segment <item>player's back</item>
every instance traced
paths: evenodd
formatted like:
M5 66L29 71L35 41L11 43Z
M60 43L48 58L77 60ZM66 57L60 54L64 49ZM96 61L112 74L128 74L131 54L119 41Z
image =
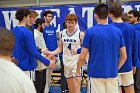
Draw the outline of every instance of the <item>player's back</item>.
M136 23L138 24L134 24L134 27L135 29L140 31L140 23Z
M13 53L14 51L14 56L18 56L19 55L20 56L21 54L24 58L24 54L22 54L29 50L27 49L26 45L26 43L25 39L27 36L27 34L31 34L30 30L29 32L28 29L23 26L17 26L11 31L15 34L14 35L16 41L15 42L14 50ZM20 55L18 54L21 53ZM26 54L25 55L26 57Z
M136 34L137 34L137 40L138 40L138 58L139 59L138 62L136 63L136 66L137 68L140 68L140 27L137 28L135 27L136 30ZM135 26L135 25L134 25Z
M36 93L36 91L34 87L33 82L28 78L30 77L27 77L23 71L14 64L12 62L5 60L1 58L0 59L0 77L1 75L0 84L0 93Z
M123 66L121 67L119 71L120 73L123 72L127 72L132 70L132 62L133 58L132 60L133 54L132 56L133 49L132 49L135 43L133 42L135 42L134 39L136 38L135 31L133 27L133 26L126 22L117 23L115 22L111 24L117 27L122 31L125 43L127 55L127 59Z
M95 78L107 78L116 77L118 72L118 60L119 52L120 48L124 46L124 42L123 37L121 31L117 28L111 25L103 25L99 24L89 29L86 33L87 34L89 34L90 47L89 49L90 53L89 54L90 56L88 64L88 75ZM83 42L83 47L86 47L86 44L85 46Z

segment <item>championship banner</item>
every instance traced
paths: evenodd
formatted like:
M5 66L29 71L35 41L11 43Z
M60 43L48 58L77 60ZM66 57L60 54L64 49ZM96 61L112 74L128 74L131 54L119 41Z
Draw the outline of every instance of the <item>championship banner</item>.
M42 17L42 13L47 10L52 10L54 13L54 15L52 23L56 29L57 31L61 31L63 28L63 23L65 20L65 16L66 18L67 14L72 13L76 14L78 17L78 25L80 29L80 30L85 31L92 26L96 24L96 21L93 15L94 15L93 10L94 12L94 8L96 4L75 4L71 5L61 5L55 6L39 7L27 7L31 10L34 10L38 12L39 13L39 17ZM16 26L18 22L15 18L15 16L16 10L19 8L0 8L0 27L6 27L6 28L11 30L12 28ZM124 3L122 4L123 10L125 13L133 9L135 9L139 11L140 11L140 2L138 1L136 2L130 2Z

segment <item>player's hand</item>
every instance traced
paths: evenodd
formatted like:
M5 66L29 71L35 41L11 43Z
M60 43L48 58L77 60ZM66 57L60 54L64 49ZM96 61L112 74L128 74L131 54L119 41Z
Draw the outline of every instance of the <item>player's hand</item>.
M47 58L51 60L55 60L56 58L49 50L49 53L45 55L46 57Z
M55 60L50 60L49 68L53 68L52 69L56 68Z
M49 50L47 48L43 48L42 50L41 48L41 52L44 54L42 55L50 55L51 54Z
M137 73L136 72L136 67L132 67L133 71L133 74Z
M80 75L80 70L77 69L75 75L74 73L73 77L76 77Z
M72 55L76 55L77 53L77 48L72 48L71 51Z
M46 56L46 58L51 59L55 59L55 56L46 48L41 50L42 54Z
M46 55L50 53L50 52L47 48L43 48L42 50L41 48L41 53L43 53L43 55Z

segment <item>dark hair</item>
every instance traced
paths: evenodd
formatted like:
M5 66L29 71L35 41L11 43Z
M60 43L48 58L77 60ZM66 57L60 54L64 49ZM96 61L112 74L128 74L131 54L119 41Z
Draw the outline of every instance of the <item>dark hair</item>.
M14 46L15 40L13 33L5 28L0 28L0 54L6 56L11 56L12 52Z
M30 13L30 11L26 8L21 8L17 10L15 15L17 20L22 21L24 17L27 17Z
M43 17L49 15L47 14L52 14L53 16L53 12L50 10L43 12Z
M118 18L122 16L122 6L119 4L113 3L109 5L109 13L114 15L115 18Z
M139 20L140 16L140 15L139 11L135 10L131 10L127 13L129 14L133 14L135 16L133 17L138 17L137 22Z
M95 7L94 11L95 15L96 13L100 19L106 19L108 16L108 6L105 4L99 4Z
M35 29L39 27L38 26L43 24L44 23L46 22L42 19L41 18L37 18L36 20L36 24L35 22L34 27Z

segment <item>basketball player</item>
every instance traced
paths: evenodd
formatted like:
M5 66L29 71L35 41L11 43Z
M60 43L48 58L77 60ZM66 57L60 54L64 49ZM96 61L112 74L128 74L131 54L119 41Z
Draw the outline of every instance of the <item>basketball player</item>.
M84 33L78 29L77 29L76 25L78 20L77 16L74 14L67 14L65 22L66 20L67 29L65 29L62 31L61 38L59 42L59 46L55 51L51 52L51 53L55 55L61 53L63 50L63 57L64 71L64 75L65 75L69 90L70 93L80 93L80 82L81 78L80 74L75 77L74 76L75 72L76 74L77 62L77 61L79 57L78 51L81 47L81 43L83 39L84 35ZM72 49L73 50L77 50L77 54L73 53Z
M19 63L16 65L19 67L32 79L34 79L34 75L33 70L36 69L37 65L36 63L36 59L40 60L43 63L47 66L50 66L51 68L55 68L55 63L54 61L50 61L41 55L37 50L33 36L32 32L28 30L25 26L25 25L27 21L28 19L29 21L29 13L30 13L28 9L24 8L21 8L16 11L16 15L15 15L17 20L19 20L19 23L18 24L12 31L15 37L16 43L15 41L15 45L13 51L13 58L14 56L16 60L17 59Z
M123 36L120 30L117 28L111 25L109 25L107 20L108 14L108 6L105 4L100 4L96 6L94 10L94 16L98 24L92 27L87 30L84 38L82 46L82 50L80 56L78 60L77 69L77 74L81 73L80 72L80 69L82 66L85 60L87 53L89 52L88 71L89 80L88 91L90 93L119 93L117 76L118 74L118 69L120 69L124 63L127 57L126 54L126 52ZM117 57L120 55L120 58Z
M120 29L122 31L125 42L126 49L127 55L127 59L125 63L119 70L119 76L118 74L119 80L119 86L122 87L120 86L124 87L125 93L136 93L134 92L134 88L133 83L134 85L133 73L137 72L136 71L136 63L138 58L137 55L137 46L136 33L133 27L133 26L126 22L123 22L121 18L122 14L122 6L119 4L113 3L115 4L111 4L109 8L109 13L111 20L112 18L113 23L110 24L113 25Z
M58 47L57 42L56 30L52 24L51 26L51 22L53 18L53 12L49 10L44 12L43 11L43 16L45 21L45 25L43 33L44 38L46 46L46 47L49 51L53 51ZM45 93L48 93L49 91L50 83L51 79L51 75L53 70L49 68L47 68L46 71L46 77L47 75L46 82ZM57 55L56 56L57 58Z
M140 44L140 25L139 21L140 19L140 15L139 11L135 10L131 10L128 12L129 20L128 22L133 25L135 29L137 34L138 44L138 54L139 60L136 65L136 73L134 75L134 83L135 93L140 93L140 48L139 50Z

